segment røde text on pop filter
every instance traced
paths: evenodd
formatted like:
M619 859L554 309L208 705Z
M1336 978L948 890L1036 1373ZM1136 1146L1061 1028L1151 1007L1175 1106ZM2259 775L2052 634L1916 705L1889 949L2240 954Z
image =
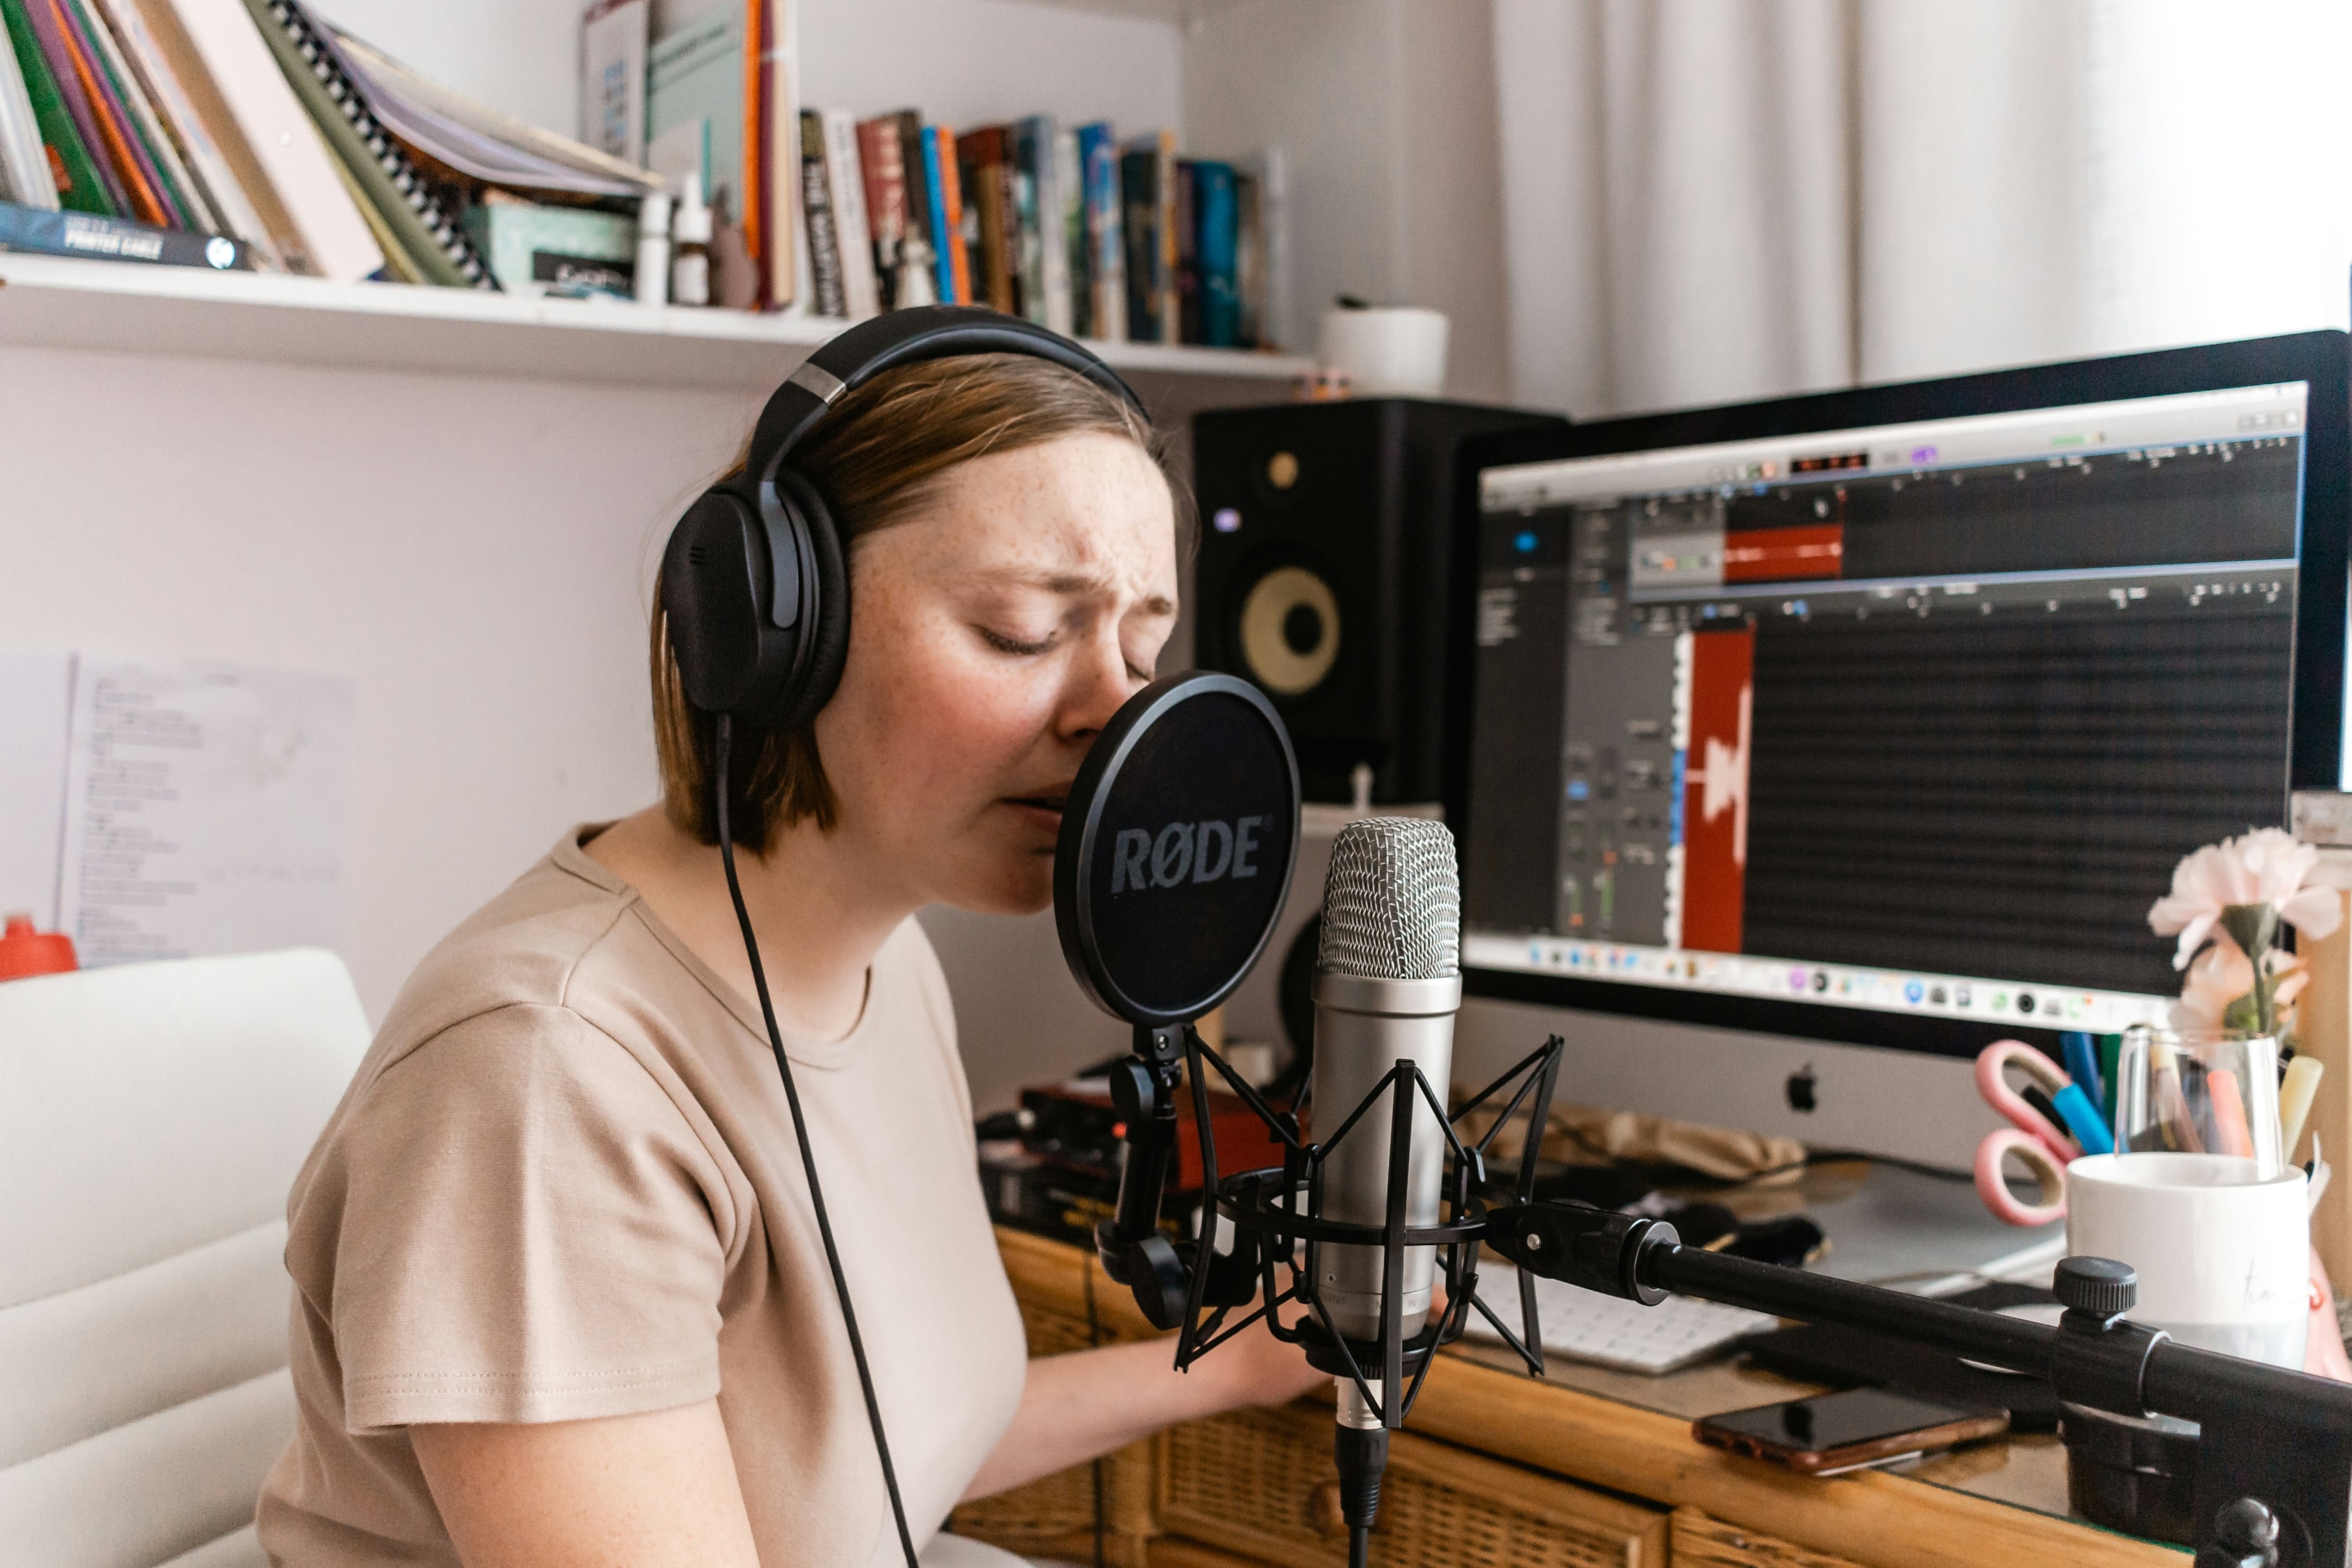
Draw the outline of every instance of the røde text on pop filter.
M1106 726L1078 773L1065 805L1055 862L1055 905L1060 941L1072 972L1097 1005L1141 1028L1189 1023L1216 1006L1244 980L1265 949L1289 888L1297 837L1300 792L1297 764L1280 719L1255 688L1229 676L1194 673L1164 678L1130 699Z

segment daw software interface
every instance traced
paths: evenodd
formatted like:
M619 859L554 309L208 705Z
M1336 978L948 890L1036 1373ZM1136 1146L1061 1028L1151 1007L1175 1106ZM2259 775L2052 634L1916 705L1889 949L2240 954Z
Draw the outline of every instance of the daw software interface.
M1488 969L2100 1032L2161 1017L2179 982L2144 917L2181 856L2202 843L2284 819L2306 388L2299 383L1489 468L1480 478L1475 678L1465 867L1465 963Z

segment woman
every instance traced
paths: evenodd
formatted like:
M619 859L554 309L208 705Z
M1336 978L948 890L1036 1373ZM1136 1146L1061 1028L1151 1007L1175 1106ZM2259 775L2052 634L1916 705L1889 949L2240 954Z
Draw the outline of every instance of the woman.
M288 1564L463 1563L463 1568L878 1563L898 1557L878 1465L715 841L711 723L686 704L657 615L651 671L663 802L614 825L580 828L430 953L401 994L289 1202L297 1436L264 1489L262 1543ZM953 1506L1097 1457L1171 1422L1295 1396L1321 1381L1288 1346L1252 1334L1180 1377L1163 1343L1117 1347L1030 1362L978 1190L969 1100L942 975L913 913L927 902L1015 914L1047 906L1060 805L1096 732L1150 677L1176 616L1176 508L1149 426L1116 395L1043 360L989 353L901 365L848 393L793 455L847 541L852 604L847 661L835 695L801 732L740 738L731 817L739 866L918 1542Z

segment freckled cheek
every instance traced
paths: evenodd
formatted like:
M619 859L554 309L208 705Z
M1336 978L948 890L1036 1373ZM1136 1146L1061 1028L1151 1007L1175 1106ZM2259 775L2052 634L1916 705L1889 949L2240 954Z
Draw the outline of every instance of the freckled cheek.
M991 793L1025 781L1004 776L1018 770L1049 721L1053 700L1035 675L1018 663L981 655L975 658L935 665L927 672L919 711L908 716L922 746L934 753L940 763L971 775L970 783Z
M902 640L883 634L857 643L837 702L820 724L839 723L843 743L859 752L860 767L887 795L919 795L938 804L952 795L992 798L1002 790L1036 783L1022 774L1029 752L1052 720L1054 690L1040 668L959 645L970 637L961 627L936 628L901 624Z

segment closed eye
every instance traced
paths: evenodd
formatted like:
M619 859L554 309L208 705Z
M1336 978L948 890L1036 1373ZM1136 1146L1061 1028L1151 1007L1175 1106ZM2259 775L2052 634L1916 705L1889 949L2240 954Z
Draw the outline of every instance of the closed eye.
M1033 642L1014 638L984 626L975 627L985 643L997 651L1008 655L1032 657L1045 653L1054 646L1052 638Z

